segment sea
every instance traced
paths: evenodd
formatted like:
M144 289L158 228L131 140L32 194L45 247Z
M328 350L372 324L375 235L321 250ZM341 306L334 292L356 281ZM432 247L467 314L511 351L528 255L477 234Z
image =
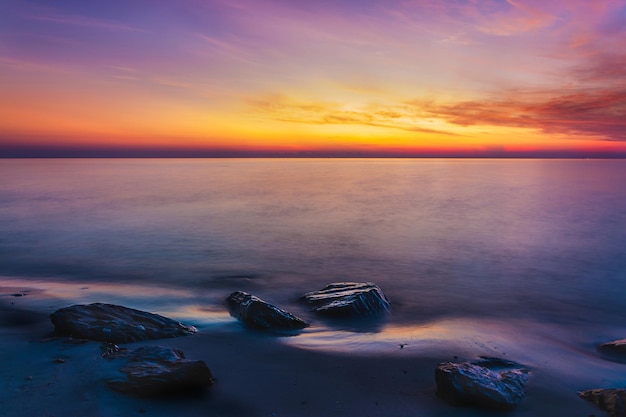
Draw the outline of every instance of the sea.
M626 159L99 159L0 159L0 299L50 311L76 303L108 302L167 315L196 326L202 331L247 331L227 312L223 301L233 291L244 290L312 322L312 327L284 339L298 348L344 350L350 354L402 347L418 349L451 346L470 355L515 351L528 346L557 358L560 348L594 356L597 343L626 337ZM372 322L333 322L316 316L299 299L303 294L340 281L377 283L392 304L391 312ZM533 362L526 348L523 359Z

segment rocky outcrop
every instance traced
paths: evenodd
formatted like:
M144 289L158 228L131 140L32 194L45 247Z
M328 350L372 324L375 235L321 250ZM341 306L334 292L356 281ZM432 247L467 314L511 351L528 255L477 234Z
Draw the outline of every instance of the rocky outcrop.
M226 300L230 314L248 326L260 329L296 330L308 327L308 323L292 314L262 300L257 297L242 291L238 291L231 294Z
M163 316L112 304L95 303L87 305L76 305L60 309L51 314L50 318L55 327L57 333L74 337L98 341L114 343L126 343L152 339L169 338L193 334L197 331L195 327L186 325Z
M107 385L111 388L120 392L142 396L153 396L166 394L187 393L192 393L200 391L214 382L211 372L204 361L185 359L183 352L177 349L155 346L145 346L134 350L127 355L127 363L119 370L125 374L126 378L108 380Z
M608 413L610 417L626 417L626 389L592 389L584 391L578 393L579 397L591 402L601 409Z
M601 344L597 348L598 351L609 359L621 362L626 362L626 339L621 339Z
M349 318L377 316L390 310L391 306L380 288L372 283L340 282L342 283L333 283L318 291L306 293L302 298L308 303L313 306L313 310L320 314L333 317L349 317Z
M435 371L437 390L436 394L441 398L454 405L469 405L486 408L507 410L515 407L521 400L525 393L525 387L529 374L528 370L521 365L514 362L493 358L485 358L481 361L456 363L448 362L439 364Z

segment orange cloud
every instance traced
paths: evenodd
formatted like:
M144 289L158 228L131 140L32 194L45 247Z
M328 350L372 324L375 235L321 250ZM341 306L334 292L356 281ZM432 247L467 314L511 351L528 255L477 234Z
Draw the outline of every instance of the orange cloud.
M264 117L279 121L305 124L322 125L359 125L406 131L456 136L455 132L431 128L426 126L420 115L421 111L411 106L401 103L391 105L369 104L350 109L344 104L328 102L301 102L282 95L271 95L261 98L249 99L249 105L253 111Z

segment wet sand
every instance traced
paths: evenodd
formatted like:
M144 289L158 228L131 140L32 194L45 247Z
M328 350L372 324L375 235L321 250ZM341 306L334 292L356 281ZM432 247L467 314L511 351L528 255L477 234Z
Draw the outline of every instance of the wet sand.
M53 328L44 309L27 309L20 306L26 297L12 297L4 288L0 305L0 354L3 359L0 395L0 408L2 416L248 416L497 416L578 416L603 415L601 411L576 396L577 391L588 388L624 386L623 374L626 366L604 360L595 353L592 342L570 343L551 328L529 331L517 325L463 319L445 320L420 326L391 326L378 333L350 333L314 326L296 337L277 336L245 329L233 320L226 326L206 326L193 336L130 344L124 346L157 345L181 348L189 359L204 359L216 378L216 383L199 397L147 399L137 398L111 391L104 380L117 375L118 361L101 358L100 342L75 343L64 337L52 337ZM473 359L481 355L501 356L530 366L532 374L525 398L513 412L496 412L450 406L435 396L434 370L438 362Z

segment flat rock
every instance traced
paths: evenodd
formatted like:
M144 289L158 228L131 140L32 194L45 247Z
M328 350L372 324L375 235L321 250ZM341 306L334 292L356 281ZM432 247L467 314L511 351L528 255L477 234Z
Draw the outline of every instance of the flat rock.
M294 330L305 328L310 324L288 312L266 302L251 294L241 291L236 291L229 296L226 301L231 315L250 327L261 329Z
M142 396L151 396L167 394L188 393L195 393L213 384L214 380L210 370L204 361L185 359L183 352L177 349L155 346L145 346L134 350L126 356L128 362L119 370L126 375L126 379L112 379L107 381L107 385L112 389L120 392Z
M483 360L472 362L453 363L453 362L440 363L435 370L435 376L437 387L437 396L454 405L468 405L493 409L509 410L515 407L521 400L525 394L525 385L528 379L528 370L520 364L495 358L484 358Z
M169 338L193 334L197 331L195 327L185 325L176 321L159 315L117 305L98 303L86 305L75 305L60 309L51 314L50 318L55 327L57 333L79 338L112 343L126 343L154 339Z
M335 317L370 317L379 315L390 310L391 306L382 291L376 284L369 283L341 282L339 283L332 283L321 290L307 293L302 297L306 302L313 306L313 310L320 314Z
M579 397L591 402L601 409L607 412L610 417L626 417L626 389L594 389L583 391L578 393Z

